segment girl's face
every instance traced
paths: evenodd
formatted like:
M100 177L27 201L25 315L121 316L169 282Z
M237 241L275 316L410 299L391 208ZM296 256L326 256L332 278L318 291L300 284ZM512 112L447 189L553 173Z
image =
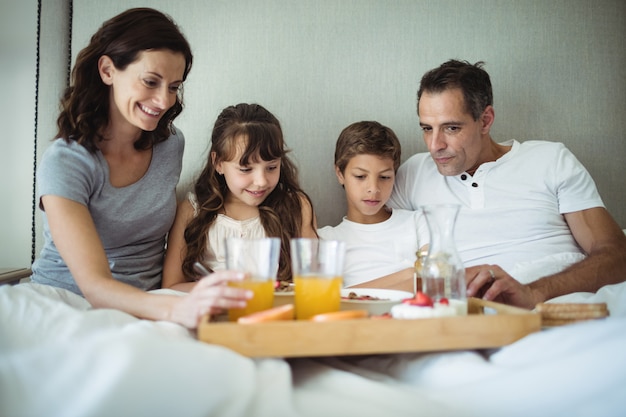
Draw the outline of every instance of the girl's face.
M225 180L230 193L226 196L226 203L230 204L235 203L240 203L250 206L258 207L275 188L279 182L280 176L281 160L277 159L272 161L254 160L250 160L248 165L242 167L239 163L245 144L245 140L242 136L235 139L237 144L237 152L233 159L229 161L221 161L216 163L216 171L224 175Z
M392 158L368 154L359 154L350 159L343 173L336 167L336 173L339 183L344 186L347 200L347 218L352 221L366 224L377 223L389 217L383 209L391 194L395 178L394 163Z
M130 126L147 131L155 130L161 117L175 104L178 92L181 85L185 67L185 60L182 53L165 50L147 50L139 53L137 60L130 64L123 70L116 69L109 57L105 56L101 57L99 63L100 74L104 83L110 86L110 117L111 125L117 127Z

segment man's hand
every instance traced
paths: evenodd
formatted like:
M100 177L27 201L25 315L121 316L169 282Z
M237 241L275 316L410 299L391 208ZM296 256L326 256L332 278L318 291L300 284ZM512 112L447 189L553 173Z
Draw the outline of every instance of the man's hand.
M538 302L542 302L529 286L520 283L497 265L478 265L466 268L466 274L467 296L472 297L481 298L487 300L529 309L533 309Z

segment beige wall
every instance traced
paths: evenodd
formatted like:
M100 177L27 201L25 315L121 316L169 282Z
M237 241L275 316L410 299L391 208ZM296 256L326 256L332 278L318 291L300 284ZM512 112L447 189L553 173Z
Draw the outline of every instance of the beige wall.
M314 201L320 225L338 223L345 207L342 190L335 182L332 167L333 146L341 129L353 121L375 119L393 128L402 142L404 159L416 151L424 151L415 110L415 94L421 74L451 57L485 62L494 86L496 122L492 132L495 139L543 139L565 142L593 174L607 207L624 229L626 225L626 191L620 174L626 154L626 79L622 65L626 60L626 2L619 0L488 0L394 1L380 0L328 1L255 0L241 1L146 1L112 0L105 2L73 0L73 55L77 53L102 21L127 8L149 4L173 16L191 42L195 55L194 67L185 88L187 106L177 123L187 137L181 193L187 188L203 163L212 122L223 107L240 102L257 102L266 106L281 120L287 140L300 167L302 184ZM40 104L40 153L53 130L57 107L55 100ZM44 88L52 88L61 68L52 65L41 74L49 80ZM56 15L58 8L46 10L46 16Z
M39 88L36 108L37 30L37 0L0 0L0 53L2 65L0 80L2 91L0 95L0 119L3 130L0 135L2 146L0 154L0 267L28 267L31 261L32 221L33 163L35 151L34 140L37 135L37 159L40 158L55 132L55 124L58 108L58 100L66 83L69 54L67 42L68 34L68 0L42 0L40 27L39 60ZM37 241L36 250L38 255L42 243L40 214L38 210L35 214L36 224L35 232ZM39 124L34 124L36 118Z
M34 139L34 127L36 56L36 1L24 1L0 0L0 125L2 129L0 135L0 220L0 268L23 267L30 265L31 253L31 215Z

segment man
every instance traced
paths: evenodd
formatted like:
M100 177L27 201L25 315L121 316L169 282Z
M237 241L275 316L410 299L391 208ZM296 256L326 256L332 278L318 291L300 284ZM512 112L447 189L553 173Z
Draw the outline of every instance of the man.
M563 295L578 292L595 292L604 285L619 283L626 279L626 236L605 208L590 175L569 150L559 143L537 141L496 143L489 134L495 118L490 78L480 62L473 65L467 62L451 60L424 74L418 93L418 114L429 153L415 154L400 167L389 206L415 210L422 206L432 204L460 204L461 208L456 224L455 235L458 250L465 265L468 296L481 296L486 299L531 309L538 303Z

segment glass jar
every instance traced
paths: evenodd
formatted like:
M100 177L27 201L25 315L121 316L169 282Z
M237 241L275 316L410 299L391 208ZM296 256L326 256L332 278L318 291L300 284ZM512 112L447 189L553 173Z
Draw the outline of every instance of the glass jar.
M444 298L457 310L457 314L462 315L467 314L467 303L465 277L465 269L456 248L454 237L454 229L460 205L428 205L421 208L428 224L430 240L428 252L423 261L421 271L422 291L431 298L435 303Z

